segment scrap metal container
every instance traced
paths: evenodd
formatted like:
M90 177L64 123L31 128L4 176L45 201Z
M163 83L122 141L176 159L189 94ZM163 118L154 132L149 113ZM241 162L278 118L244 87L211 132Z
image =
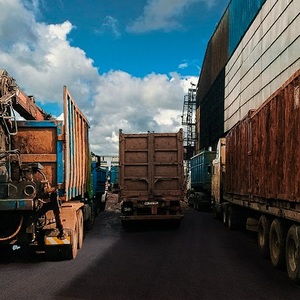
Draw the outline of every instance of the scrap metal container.
M66 87L64 87L64 124L65 130L64 153L64 188L65 200L70 200L78 196L83 196L87 193L90 199L92 196L91 167L89 143L89 125L87 120L76 104L70 93L68 91Z
M300 129L299 123L300 117L300 69L275 93L256 111L250 111L248 115L232 129L226 137L226 165L225 196L232 198L238 195L255 202L267 200L271 205L272 201L277 201L300 203L300 141L299 143ZM292 206L300 210L299 206Z
M37 163L41 164L43 168L41 171L45 176L52 187L57 187L60 200L67 201L86 194L93 193L90 189L90 155L88 137L88 132L89 126L87 120L78 108L71 96L66 87L64 87L64 115L65 117L64 122L56 120L30 121L17 121L18 133L12 136L12 149L20 149L20 158L22 163ZM36 180L42 180L41 173L35 173Z
M120 187L119 198L122 203L122 213L121 220L170 219L177 220L181 220L183 216L181 212L180 203L184 196L183 150L183 142L182 129L177 133L156 133L134 134L124 134L120 129L119 138L119 185Z

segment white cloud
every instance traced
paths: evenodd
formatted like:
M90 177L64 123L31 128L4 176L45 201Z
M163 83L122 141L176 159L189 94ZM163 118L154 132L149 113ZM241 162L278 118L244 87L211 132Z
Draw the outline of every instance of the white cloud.
M62 97L63 85L66 85L79 107L85 114L91 126L90 131L90 138L91 150L97 154L102 155L117 154L118 140L118 132L120 128L129 133L153 131L158 132L174 132L180 127L183 97L190 85L190 81L197 82L197 78L182 78L176 73L166 75L152 73L142 78L134 77L127 73L119 70L114 70L101 75L93 64L93 60L87 57L85 52L79 48L71 46L68 40L68 35L75 27L68 21L58 24L47 24L36 21L34 12L26 9L21 0L0 0L0 67L7 70L9 74L15 78L18 85L29 95L35 95L36 100L43 104L56 103L62 103ZM61 111L46 111L60 117Z
M187 68L188 67L188 63L182 63L180 64L179 64L178 68L181 69Z
M178 17L182 15L188 7L197 2L202 2L209 7L214 6L216 0L148 0L147 4L144 8L143 14L131 23L126 29L130 32L141 33L151 31L159 30L170 31L175 30L181 28L181 25L178 20Z
M119 29L119 21L113 17L111 16L106 16L104 19L102 24L100 30L96 30L96 33L102 34L107 33L111 33L115 38L119 38L121 35L121 33Z

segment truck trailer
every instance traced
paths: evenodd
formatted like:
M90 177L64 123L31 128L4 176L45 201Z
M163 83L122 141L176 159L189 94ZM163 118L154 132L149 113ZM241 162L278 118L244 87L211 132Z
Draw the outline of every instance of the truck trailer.
M212 203L215 216L222 216L223 223L231 229L238 226L245 224L247 229L257 231L258 246L262 257L270 257L273 266L279 268L286 268L290 278L298 283L300 282L300 150L300 70L298 70L287 82L272 95L256 110L250 110L246 117L235 125L218 144L217 156L213 163L214 169L212 188Z
M93 189L93 193L94 201L93 199L95 213L96 217L101 211L105 210L107 199L106 182L107 184L107 175L108 171L106 167L102 167L101 164L100 156L96 155L93 152L92 157L92 175Z
M91 164L88 135L88 121L79 109L66 87L63 88L64 122L54 119L37 106L33 98L26 95L18 86L13 78L4 70L0 70L0 132L1 136L0 145L0 246L17 248L30 246L43 251L49 259L74 259L83 243L84 224L93 224L93 213L91 179ZM25 120L17 122L14 111L18 112Z
M116 165L112 166L111 165L110 174L110 188L111 192L116 193L118 193L119 189L119 166L114 166Z
M188 201L189 205L194 207L197 210L208 210L211 206L211 194L212 162L216 155L216 152L211 150L205 150L194 156L190 160L190 189L187 191L188 195Z
M184 197L183 155L183 146L182 129L177 133L154 133L130 134L124 134L120 129L119 134L119 200L121 203L121 219L122 225L126 227L130 223L138 221L170 220L179 225L183 217L181 206L181 202Z

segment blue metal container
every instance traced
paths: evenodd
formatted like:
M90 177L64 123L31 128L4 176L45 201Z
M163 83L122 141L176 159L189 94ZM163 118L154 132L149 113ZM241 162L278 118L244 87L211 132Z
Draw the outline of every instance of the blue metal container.
M216 152L214 151L202 151L202 152L198 154L191 158L190 162L191 168L191 188L195 190L196 191L210 191L211 189L212 166L212 162L213 160L216 156Z
M110 182L113 184L117 184L119 180L119 166L113 166L111 167L110 176Z

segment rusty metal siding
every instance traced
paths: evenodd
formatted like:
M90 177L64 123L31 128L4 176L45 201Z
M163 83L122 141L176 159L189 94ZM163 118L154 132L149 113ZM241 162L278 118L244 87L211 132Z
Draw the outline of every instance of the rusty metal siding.
M90 162L89 139L88 135L89 125L87 120L76 104L66 87L64 87L64 114L65 142L64 146L65 150L64 158L65 164L65 200L71 200L71 199L79 196L84 197L85 193L87 193L89 188L90 174Z
M137 134L125 134L120 131L119 158L120 169L119 174L120 196L122 200L133 198L140 200L145 200L153 198L160 198L166 200L180 200L183 196L183 144L182 129L177 133L159 133Z
M244 195L255 201L255 199L267 199L271 200L278 199L289 201L300 202L300 144L299 140L300 132L300 69L255 112L251 113L231 130L226 137L226 173L225 190L226 194Z
M12 148L20 150L21 163L40 163L43 167L42 171L45 175L51 186L55 187L61 183L59 175L60 169L58 166L62 166L63 162L62 157L62 151L61 142L57 140L62 130L63 126L61 121L17 121L18 133L12 136ZM34 176L34 180L40 181L44 179L38 172Z
M216 79L226 63L228 59L228 39L229 25L228 8L224 14L212 36L208 43L205 55L202 66L201 72L198 83L197 99L198 105L206 95L209 91L213 84Z

